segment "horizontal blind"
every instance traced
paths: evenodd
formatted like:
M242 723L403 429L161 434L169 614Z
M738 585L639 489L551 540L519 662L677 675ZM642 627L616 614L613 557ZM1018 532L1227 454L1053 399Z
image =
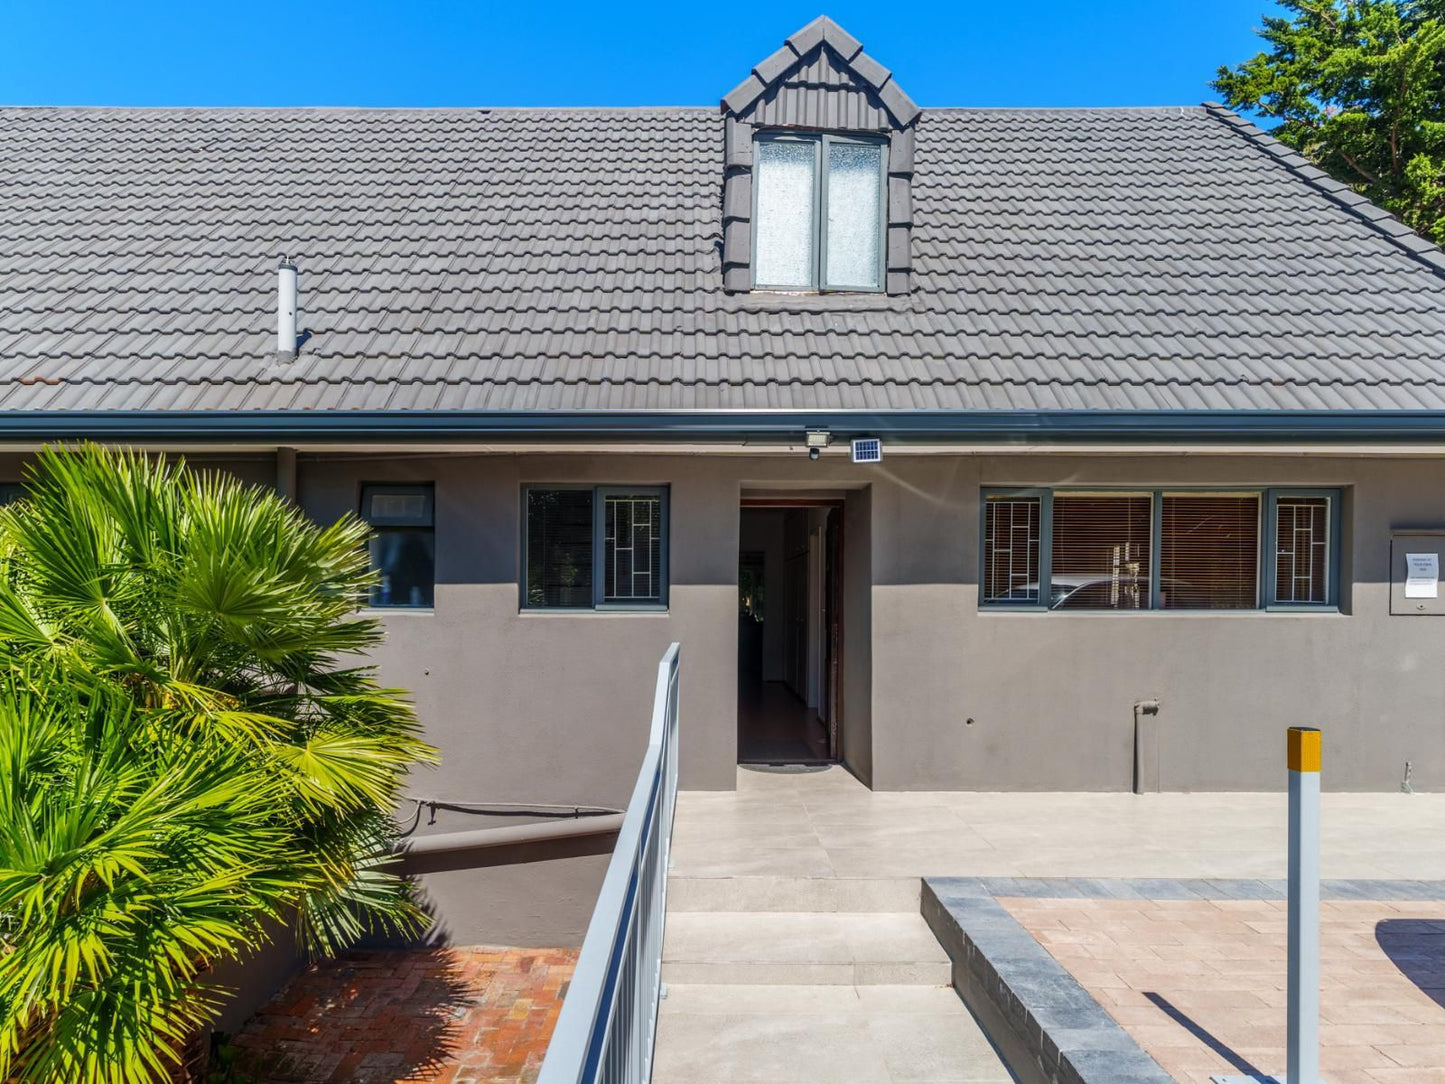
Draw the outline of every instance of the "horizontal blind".
M566 489L550 490L532 489L527 494L527 604L532 607L589 608L593 607L593 523L594 491L590 489Z
M1000 497L987 498L984 511L984 547L983 598L985 602L1037 602L1039 598L1039 568L1042 500L1038 497Z
M1260 494L1165 494L1161 497L1160 572L1159 604L1166 609L1252 609L1258 606Z
M1329 534L1330 512L1328 497L1281 497L1275 502L1275 602L1290 604L1328 604Z
M1051 583L1051 609L1145 609L1149 608L1152 494L1060 494L1054 496L1052 514Z

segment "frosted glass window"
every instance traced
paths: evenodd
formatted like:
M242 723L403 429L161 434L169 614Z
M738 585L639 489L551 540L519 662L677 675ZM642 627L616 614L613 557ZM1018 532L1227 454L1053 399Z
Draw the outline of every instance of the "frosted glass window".
M757 143L753 182L757 185L754 255L754 280L760 285L807 288L814 284L814 217L817 144L811 141L762 140Z
M830 141L828 145L826 283L830 287L857 287L876 288L880 286L881 146Z

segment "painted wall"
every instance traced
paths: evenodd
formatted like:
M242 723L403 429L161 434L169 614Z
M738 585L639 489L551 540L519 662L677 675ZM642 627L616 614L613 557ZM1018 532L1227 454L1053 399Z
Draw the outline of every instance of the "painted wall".
M1134 702L1160 699L1160 779L1166 789L1277 788L1280 732L1290 724L1320 724L1327 732L1326 786L1342 789L1396 790L1409 759L1416 788L1445 790L1445 620L1388 614L1390 529L1445 526L1445 470L1424 458L1188 455L890 455L876 468L793 456L324 456L301 454L299 500L321 522L355 508L362 481L427 480L437 484L437 603L433 613L385 612L388 640L376 657L387 680L414 691L419 710L447 763L413 781L416 795L466 801L625 802L644 743L653 669L668 641L684 643L682 763L685 787L732 787L735 759L736 576L740 494L846 491L844 754L852 770L881 789L1127 789L1132 779ZM1335 486L1343 488L1343 608L1339 614L981 613L977 600L979 490L985 485L1104 485ZM546 481L661 483L671 485L671 606L666 614L551 614L519 611L520 487ZM272 468L258 460L241 467L260 480Z
M1288 725L1317 725L1326 731L1325 785L1334 789L1395 790L1410 759L1417 788L1445 789L1445 620L1388 615L1389 531L1400 526L1445 526L1445 474L1438 463L1421 460L1185 457L998 457L885 460L884 479L873 485L873 678L874 786L886 789L1129 789L1133 777L1133 703L1160 699L1160 776L1163 789L1277 789L1283 785L1283 732ZM981 613L977 602L978 498L981 485L1337 485L1343 489L1343 612L1337 614Z

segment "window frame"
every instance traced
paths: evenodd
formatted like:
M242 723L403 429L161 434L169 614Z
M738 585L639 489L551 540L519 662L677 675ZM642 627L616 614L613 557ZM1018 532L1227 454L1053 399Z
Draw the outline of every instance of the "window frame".
M670 605L670 486L666 484L646 484L546 483L525 483L521 489L519 508L521 530L518 583L520 611L526 613L541 614L636 613L667 613ZM528 601L529 517L528 513L529 497L533 491L589 491L593 492L592 553L592 605L586 607L533 605ZM605 596L606 497L626 494L655 496L660 499L659 601L606 601Z
M435 607L436 569L436 503L434 482L360 482L358 502L360 517L372 533L411 531L430 531L432 538L432 600L430 604L417 605L376 602L369 592L365 609L410 612L433 612ZM370 516L370 497L377 494L413 493L419 491L424 491L428 524L393 521L385 517L379 523ZM368 543L368 564L370 567L370 548ZM371 567L372 574L380 570Z
M1057 487L984 486L980 490L978 521L978 607L981 612L1069 613L1074 615L1153 614L1208 614L1219 616L1266 613L1340 613L1342 490L1336 487L1074 485ZM1150 603L1146 610L1083 609L1056 611L1051 604L1054 495L1086 494L1151 495ZM1207 495L1258 494L1262 521L1258 530L1256 605L1251 608L1220 609L1183 607L1164 609L1159 606L1162 559L1162 503L1165 496L1178 494ZM986 519L989 498L1039 498L1039 601L988 600L984 595L988 566ZM1326 498L1329 502L1326 559L1327 601L1315 603L1276 602L1276 558L1277 500L1294 497Z
M832 294L863 293L885 293L887 284L888 210L888 173L890 141L886 135L779 129L763 129L754 134L754 163L751 190L751 222L752 232L750 262L752 287L754 291ZM758 215L758 199L760 190L757 145L764 142L814 143L814 185L812 215L812 271L810 285L776 285L760 281L757 274L757 254L761 225ZM824 282L827 264L828 148L833 143L880 146L878 186L878 227L879 249L876 286L850 285L829 285Z

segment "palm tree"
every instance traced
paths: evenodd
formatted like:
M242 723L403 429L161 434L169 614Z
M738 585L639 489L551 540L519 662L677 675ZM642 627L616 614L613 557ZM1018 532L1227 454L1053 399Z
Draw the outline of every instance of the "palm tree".
M355 657L380 639L376 622L357 613L371 584L364 547L367 528L353 517L322 529L281 498L228 477L134 453L90 447L44 451L29 480L27 498L0 511L0 769L0 919L0 1050L0 1078L50 1082L163 1080L175 1074L186 1043L216 1010L203 978L208 965L256 944L268 919L295 917L305 944L315 952L333 952L372 928L411 929L421 920L401 880L385 868L397 831L391 815L410 766L433 759L401 694L381 687Z

